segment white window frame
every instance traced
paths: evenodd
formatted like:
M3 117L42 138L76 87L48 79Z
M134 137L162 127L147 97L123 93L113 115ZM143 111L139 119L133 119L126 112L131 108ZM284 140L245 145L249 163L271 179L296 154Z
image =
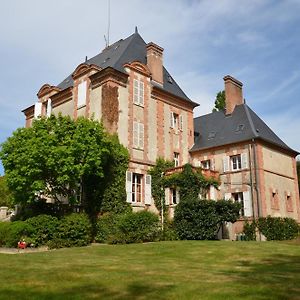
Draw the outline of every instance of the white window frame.
M211 168L211 160L209 159L205 160L202 160L201 163L201 168L206 170L210 170Z
M144 149L144 124L139 122L134 121L133 124L133 147L139 149Z
M237 154L237 155L230 156L230 160L231 168L232 171L237 171L242 169L242 163L241 154Z
M180 199L179 190L175 188L170 188L170 202L169 200L170 205L177 205L179 203Z
M242 206L240 210L240 216L244 217L245 216L244 207L244 196L242 192L231 193L231 197L235 203L236 202L237 202L241 204Z
M132 193L131 202L134 203L142 203L143 193L143 174L136 173L132 173Z
M86 105L87 87L87 81L84 81L78 84L78 91L77 96L78 94L77 101L77 108L78 108L82 107Z
M174 129L181 130L182 132L183 128L183 119L182 115L180 115L174 112L171 112L170 115L170 127Z
M180 154L178 152L174 152L174 159L173 157L174 162L174 166L177 167L179 166L180 162Z
M46 116L49 117L51 116L52 110L52 103L51 98L49 98L46 105Z
M133 84L133 103L135 104L143 107L144 105L144 82L140 80L134 79Z

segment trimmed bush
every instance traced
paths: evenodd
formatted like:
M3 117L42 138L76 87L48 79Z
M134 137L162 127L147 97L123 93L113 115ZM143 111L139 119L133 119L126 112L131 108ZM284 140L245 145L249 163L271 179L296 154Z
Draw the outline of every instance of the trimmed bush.
M295 220L291 218L287 218L273 217L269 216L265 218L259 218L257 222L257 226L259 230L267 239L268 240L290 240L296 238L299 234L299 226Z
M164 223L164 229L159 231L159 240L162 241L170 241L179 240L179 238L174 228L174 226L173 222L170 222L168 221Z
M157 215L153 213L146 211L143 211L135 213L131 212L120 216L119 221L118 219L117 226L118 230L115 242L118 243L130 243L149 242L154 241L158 238L159 230L159 219Z
M209 200L200 200L196 198L191 200L182 201L178 204L175 210L174 221L175 230L180 239L193 240L209 240L216 239L216 235L222 223L226 221L231 222L235 222L239 216L239 211L240 207L238 203L233 203L230 201L221 200L217 201Z
M0 222L0 247L2 247L6 245L6 242L8 238L10 231L10 227L11 223L9 222Z
M59 220L55 217L48 215L40 215L26 220L25 222L33 227L33 231L30 237L32 238L32 242L35 246L46 245L48 241L52 240L54 236L57 231L60 224Z
M95 242L102 243L110 243L110 241L114 240L118 232L118 219L120 215L119 215L112 213L107 213L98 218L96 226L96 230L97 230L95 238Z
M92 227L88 217L86 214L81 214L73 213L61 219L60 224L57 231L54 235L52 240L47 244L49 248L57 248L77 246L83 246L88 245L91 241L91 229Z
M243 231L245 240L248 241L255 241L256 239L256 224L254 220L252 223L249 223L247 220L244 225Z

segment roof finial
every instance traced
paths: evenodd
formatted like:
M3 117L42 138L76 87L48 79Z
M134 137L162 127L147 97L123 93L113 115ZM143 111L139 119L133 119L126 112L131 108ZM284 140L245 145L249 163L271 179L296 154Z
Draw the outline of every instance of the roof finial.
M139 33L138 32L138 28L139 27L135 26L135 34Z

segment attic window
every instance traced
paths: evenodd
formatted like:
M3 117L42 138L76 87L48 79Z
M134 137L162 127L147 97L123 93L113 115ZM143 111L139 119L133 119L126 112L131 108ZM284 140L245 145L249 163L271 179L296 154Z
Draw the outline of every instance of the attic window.
M103 62L103 63L107 62L110 58L111 57L107 57Z
M236 128L235 132L238 133L243 131L245 126L244 124L239 124Z
M173 80L171 76L169 74L168 78L168 82L172 84L173 82Z
M213 131L209 133L208 138L209 139L214 139L216 136L216 132Z

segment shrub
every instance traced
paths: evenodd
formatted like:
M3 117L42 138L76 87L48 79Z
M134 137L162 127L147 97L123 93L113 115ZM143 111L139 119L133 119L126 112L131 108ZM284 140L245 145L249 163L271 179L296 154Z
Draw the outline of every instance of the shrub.
M3 246L10 247L17 247L18 242L23 239L27 240L28 236L29 238L33 231L33 230L32 226L24 222L20 221L14 221L16 222L7 223L8 225L1 226L3 230L3 232L1 229L3 235L3 239L1 243Z
M268 240L289 240L293 239L297 237L299 233L299 226L295 220L291 218L287 218L273 217L269 216L265 218L259 218L257 222L257 226L259 230L267 239Z
M118 226L117 228L118 219L119 215L112 213L107 213L98 218L96 226L96 231L95 241L99 243L103 243L108 242L108 243L113 240L114 240L118 232Z
M216 201L210 200L200 200L197 198L183 201L178 204L175 210L174 221L175 229L180 239L195 240L208 240L215 239L218 231L222 223L226 221L231 222L235 222L239 215L238 210L239 212L240 207L238 204L223 200Z
M131 212L126 214L120 215L117 222L117 231L115 237L109 242L114 243L128 243L149 242L154 241L157 239L159 231L159 221L158 216L153 213L145 211L135 213Z
M243 231L245 240L248 241L255 241L256 239L256 222L254 221L251 223L250 224L247 220L244 225Z
M178 240L179 238L174 228L174 226L173 222L165 222L163 230L160 230L159 235L159 240L162 241L169 241Z
M48 215L40 215L26 220L25 222L33 227L33 231L30 237L32 238L32 242L35 246L46 245L48 241L52 240L54 236L58 229L60 223L58 219L55 217Z
M53 240L48 243L49 248L56 248L76 246L83 246L88 245L91 241L91 224L87 215L74 213L62 218L57 232L54 235Z
M11 223L9 222L0 222L0 247L1 247L5 246L6 242L6 241L8 238L10 230L10 227Z

